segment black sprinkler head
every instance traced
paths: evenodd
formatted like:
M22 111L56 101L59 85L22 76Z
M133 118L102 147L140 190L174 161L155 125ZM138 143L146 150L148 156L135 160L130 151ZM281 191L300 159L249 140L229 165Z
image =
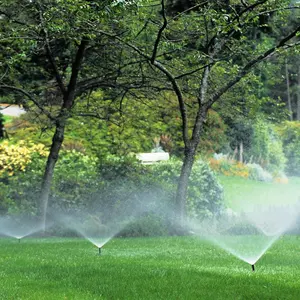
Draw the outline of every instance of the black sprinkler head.
M97 248L99 249L99 255L101 255L101 247Z
M255 265L254 264L250 266L252 266L252 271L255 271Z

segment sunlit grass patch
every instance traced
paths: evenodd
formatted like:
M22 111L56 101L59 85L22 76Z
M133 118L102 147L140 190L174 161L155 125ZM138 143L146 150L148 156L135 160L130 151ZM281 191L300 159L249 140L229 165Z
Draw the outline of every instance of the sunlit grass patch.
M97 248L86 240L57 238L39 239L25 238L20 243L15 239L0 239L0 289L1 299L299 299L300 276L299 237L287 236L275 243L257 264L256 272L252 272L250 266L212 244L190 237L112 239L103 249L102 255L98 255Z
M224 193L226 204L233 208L241 209L244 205L257 203L258 204L264 203L265 204L281 204L296 203L300 198L300 177L290 177L288 183L264 182L257 181L236 177L217 176L224 188Z

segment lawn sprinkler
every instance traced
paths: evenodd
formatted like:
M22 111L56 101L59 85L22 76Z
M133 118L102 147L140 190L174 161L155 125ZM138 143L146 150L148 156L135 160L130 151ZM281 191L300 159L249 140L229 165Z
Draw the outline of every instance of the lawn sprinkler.
M101 247L98 247L99 253L100 256L101 254Z
M21 238L18 238L18 242L20 243L21 242Z
M254 264L250 265L252 266L252 271L255 271L255 265Z

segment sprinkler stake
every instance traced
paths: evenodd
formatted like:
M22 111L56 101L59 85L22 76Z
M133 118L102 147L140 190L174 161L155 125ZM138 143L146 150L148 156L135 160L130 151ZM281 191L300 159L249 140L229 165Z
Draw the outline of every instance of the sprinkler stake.
M20 237L18 240L19 244L21 241Z
M250 265L252 266L252 271L255 271L255 265L254 264Z
M99 255L101 255L101 247L97 248L99 249Z

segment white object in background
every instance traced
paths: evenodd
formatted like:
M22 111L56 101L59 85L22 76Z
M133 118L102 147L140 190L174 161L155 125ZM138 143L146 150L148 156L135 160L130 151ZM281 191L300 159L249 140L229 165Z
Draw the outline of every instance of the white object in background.
M20 106L7 104L0 104L0 113L4 114L2 115L13 116L17 117L23 114L27 112L22 108Z
M139 160L144 164L151 164L156 162L161 161L169 160L169 153L165 152L156 152L152 153L140 153L136 154L136 158Z

